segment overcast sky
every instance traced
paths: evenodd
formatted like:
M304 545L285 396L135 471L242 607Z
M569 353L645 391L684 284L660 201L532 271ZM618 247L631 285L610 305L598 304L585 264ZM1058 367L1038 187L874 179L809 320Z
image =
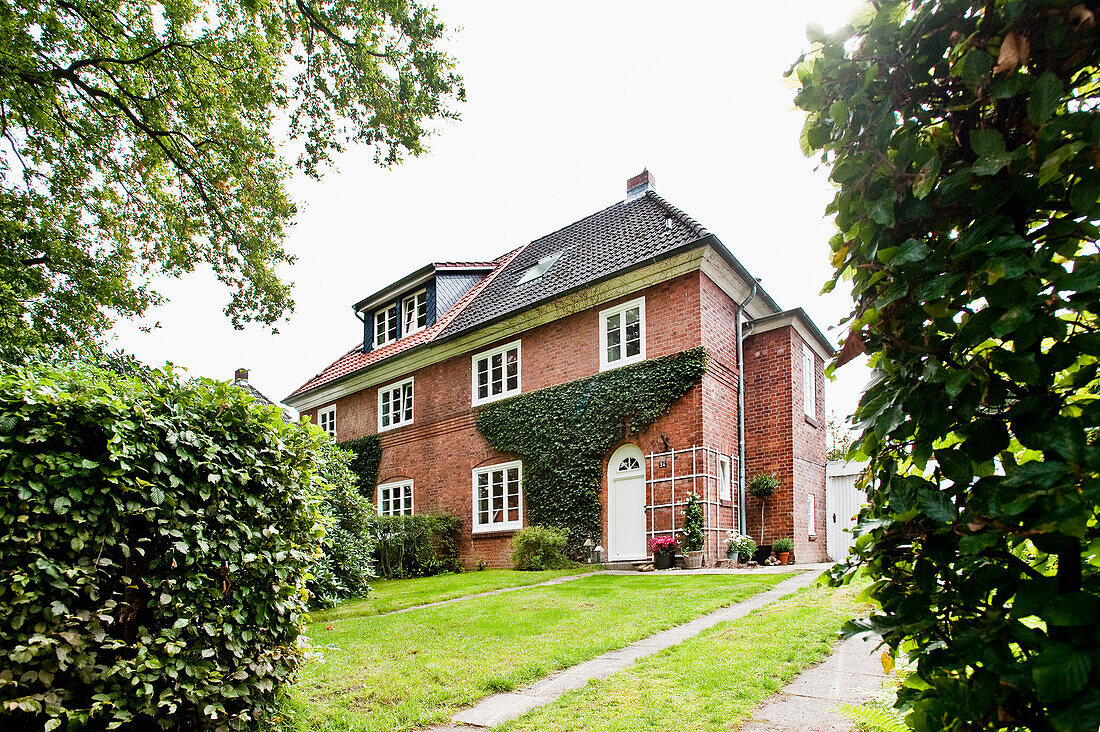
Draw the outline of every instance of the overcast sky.
M300 211L285 246L300 259L289 272L297 308L276 335L258 325L236 332L222 312L229 295L209 274L199 273L160 286L171 302L115 329L113 344L156 366L169 361L196 375L228 380L237 366L250 368L252 384L278 401L361 340L361 327L350 306L363 297L432 261L489 259L625 198L625 179L647 167L656 177L657 191L717 235L784 308L803 307L835 343L841 336L833 327L851 308L848 294L818 295L830 272L828 240L834 228L822 215L833 192L823 172L801 154L798 141L804 115L793 108L793 88L782 74L806 47L805 26L817 21L830 30L843 25L858 3L854 0L772 0L768 2L572 2L534 3L439 1L440 16L454 31L447 45L458 60L469 94L460 121L442 124L427 154L388 171L372 165L370 149L348 150L320 183L298 178L290 186ZM869 375L862 361L845 366L826 390L827 412L848 415ZM141 324L160 323L150 334L137 329Z

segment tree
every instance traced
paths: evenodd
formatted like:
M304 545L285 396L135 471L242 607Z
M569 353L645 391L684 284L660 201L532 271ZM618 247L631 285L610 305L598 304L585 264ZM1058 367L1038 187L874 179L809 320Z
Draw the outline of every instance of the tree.
M434 10L411 1L309 0L240 3L233 0L181 0L164 4L109 0L31 4L0 1L0 283L0 343L28 347L85 342L104 332L114 317L138 315L161 298L148 284L156 273L176 276L207 264L231 292L225 311L237 327L252 319L272 326L294 306L278 268L292 261L281 245L295 209L283 185L292 169L276 149L273 127L286 121L288 138L302 143L296 164L305 175L318 178L336 153L350 143L372 145L376 162L387 166L422 152L430 120L457 116L447 105L465 97L461 78L453 71L453 60L437 47L445 31Z
M905 2L878 1L841 33L827 37L795 67L801 84L795 103L808 112L802 140L808 154L818 150L839 190L828 208L840 229L831 242L836 273L827 290L849 279L856 303L839 363L866 348L876 373L854 416L864 429L856 448L874 461L868 507L861 511L855 562L833 575L840 581L863 567L875 581L868 592L880 607L865 624L916 661L916 672L898 697L914 729L1096 730L1100 717L1100 536L1100 450L1096 438L1100 417L1100 257L1097 252L1100 187L1100 49L1098 4L1028 0Z

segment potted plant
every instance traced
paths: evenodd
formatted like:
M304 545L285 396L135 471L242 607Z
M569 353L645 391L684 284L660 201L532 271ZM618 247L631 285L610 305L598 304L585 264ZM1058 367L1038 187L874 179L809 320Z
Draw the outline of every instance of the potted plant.
M730 533L727 537L727 556L741 563L746 563L753 558L753 555L756 550L756 543L750 536Z
M654 565L655 569L669 569L672 565L677 546L677 542L673 536L663 535L650 538L648 542L649 549L654 557Z
M761 563L771 555L771 546L763 544L765 525L764 521L766 501L778 490L780 484L776 475L768 473L761 473L751 479L747 487L749 493L759 500L761 509L760 542L757 553L759 557L757 561Z
M776 540L773 545L773 549L781 565L786 565L788 562L789 554L793 547L793 539L785 537Z
M702 549L705 541L704 535L705 525L702 507L697 494L692 493L688 498L684 513L683 538L683 549L685 553L685 569L698 569L702 567L703 557Z

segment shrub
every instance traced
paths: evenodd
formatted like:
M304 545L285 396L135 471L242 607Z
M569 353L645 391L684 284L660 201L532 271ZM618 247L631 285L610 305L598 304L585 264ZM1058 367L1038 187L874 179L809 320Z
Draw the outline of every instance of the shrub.
M786 537L777 539L772 546L774 553L789 553L793 548L793 539Z
M378 573L387 578L400 578L429 576L446 572L461 571L461 566L458 561L458 534L461 528L461 521L450 514L437 513L399 516L372 516L370 522L372 534L377 545L375 557Z
M271 710L280 687L292 677L300 658L296 643L306 603L307 568L317 549L320 530L314 472L321 432L284 422L278 408L261 405L236 386L211 381L183 381L169 372L116 373L87 363L63 367L34 364L0 374L0 598L6 618L0 625L0 701L10 729L220 728L248 726Z
M688 498L684 513L683 538L683 548L685 552L692 552L702 550L704 543L704 535L705 525L702 508L697 494L692 493Z
M373 506L359 490L359 480L349 466L354 454L329 440L321 440L319 475L327 487L320 508L326 533L321 542L321 552L314 561L311 572L313 576L309 586L313 605L321 607L330 607L343 598L364 596L370 589L369 581L373 578L373 556L375 549L375 541L371 523L374 512Z
M760 530L761 536L760 542L763 544L764 531L765 506L766 500L772 496L778 489L780 484L776 475L766 473L757 475L751 479L747 487L750 494L760 500L761 504L760 508L761 512Z
M511 560L515 569L525 571L536 571L568 567L572 563L565 557L568 535L567 530L543 526L529 526L518 531L512 538L512 547Z
M750 536L730 533L727 537L727 556L743 558L746 560L751 559L757 548L756 542Z
M381 448L379 435L375 434L340 442L340 447L350 452L353 456L347 465L356 478L356 482L360 493L369 500L373 501L381 458Z

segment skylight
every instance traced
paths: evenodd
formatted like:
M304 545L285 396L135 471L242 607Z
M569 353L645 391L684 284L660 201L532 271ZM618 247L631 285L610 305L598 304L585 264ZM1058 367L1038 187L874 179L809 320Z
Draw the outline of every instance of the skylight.
M542 277L560 258L564 252L564 250L549 255L542 258L536 263L527 268L522 274L514 287L518 287Z

